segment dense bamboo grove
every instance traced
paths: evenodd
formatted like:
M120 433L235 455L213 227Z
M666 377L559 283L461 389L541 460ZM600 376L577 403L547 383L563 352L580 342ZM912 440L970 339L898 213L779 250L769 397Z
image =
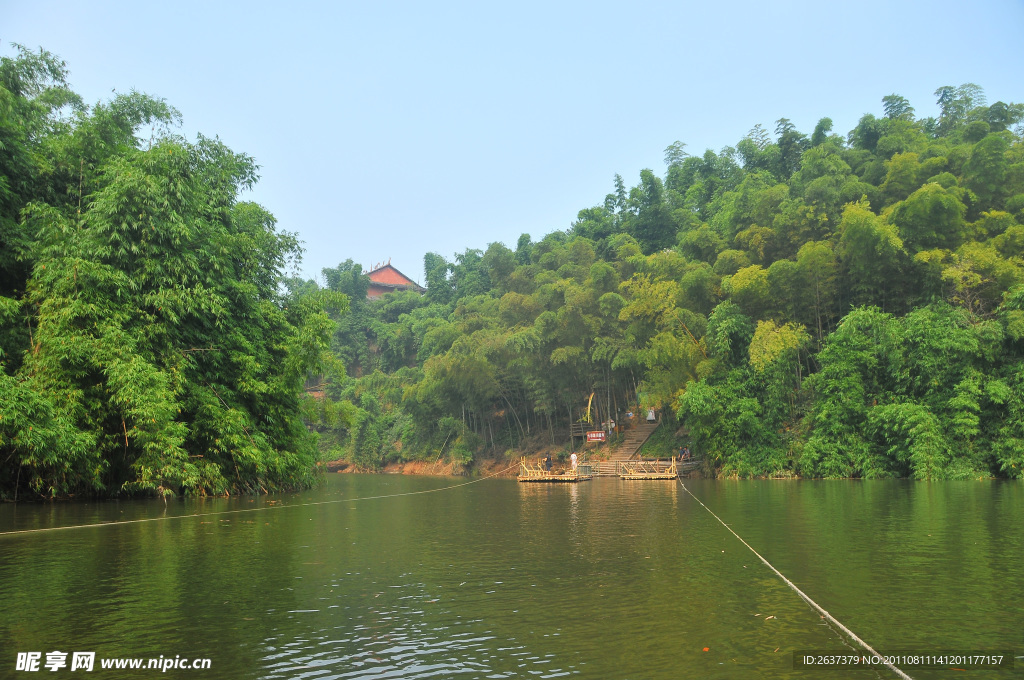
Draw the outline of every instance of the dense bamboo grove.
M937 89L938 118L920 118L901 95L885 96L880 115L866 114L846 136L835 135L826 117L806 136L785 119L776 120L774 136L758 124L733 147L692 157L679 142L667 147L664 178L647 169L629 190L620 176L602 205L581 210L573 226L534 242L525 234L512 249L499 243L446 258L432 252L424 257L427 295L394 294L366 303L365 277L351 261L324 272L327 289L351 295L352 311L341 323L333 346L349 377L328 381L327 393L349 409L350 427L321 430L322 449L372 468L393 460L446 457L464 461L486 449L499 454L544 440L568 442L567 428L593 398L595 424L637 408L659 408L717 474L943 478L1020 477L1024 458L1024 155L1020 126L1024 105L986 102L982 88L969 84Z
M256 180L254 161L207 137L192 143L171 134L179 113L162 101L132 91L90 108L67 87L65 65L49 53L22 50L18 57L0 59L0 492L5 498L60 497L80 494L253 492L309 484L314 478L317 444L300 417L300 398L307 373L321 370L333 325L322 308L335 295L321 294L290 305L280 292L281 268L299 252L295 236L276 231L273 217L257 205L237 201L238 192Z

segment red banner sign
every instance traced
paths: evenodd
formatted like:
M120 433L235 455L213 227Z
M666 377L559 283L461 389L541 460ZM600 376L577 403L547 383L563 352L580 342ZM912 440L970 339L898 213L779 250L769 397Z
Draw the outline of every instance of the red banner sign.
M606 433L603 431L588 431L586 434L587 442L604 442L606 439Z

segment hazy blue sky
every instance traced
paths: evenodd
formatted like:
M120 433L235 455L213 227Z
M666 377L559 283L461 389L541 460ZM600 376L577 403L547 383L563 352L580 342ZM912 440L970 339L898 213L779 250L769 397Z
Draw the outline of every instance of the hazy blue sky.
M756 123L774 131L774 120L786 116L808 135L819 118L829 115L844 135L866 111L881 115L881 97L894 92L907 97L920 115L936 115L933 92L940 86L974 82L984 87L990 101L1024 101L1024 0L807 2L802 0L746 2L385 2L337 3L187 2L183 3L4 1L0 5L2 54L12 54L11 42L45 48L67 60L73 87L91 103L132 88L164 98L184 114L184 135L217 135L235 150L249 153L262 166L262 180L250 197L274 212L282 228L298 232L307 246L303 271L310 277L349 258L366 266L385 259L422 282L422 255L430 250L446 256L498 240L512 246L523 231L536 238L569 227L580 209L602 203L617 172L632 186L645 166L664 175L663 149L678 139L693 153L735 144Z

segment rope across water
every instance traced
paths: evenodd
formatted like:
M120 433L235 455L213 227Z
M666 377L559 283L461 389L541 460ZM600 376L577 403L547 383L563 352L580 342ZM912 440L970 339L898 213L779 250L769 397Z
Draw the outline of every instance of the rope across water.
M680 478L680 484L684 490L717 520L787 585L812 607L872 655L881 659L883 663L901 678L905 680L913 680L910 676L889 661L814 601L787 578L752 547L687 488Z
M348 498L283 505L270 505L261 507L167 516L86 524L0 532L0 536L21 535L28 534L133 524L189 518L247 513L279 509L306 507L417 495L440 492L470 485L501 475L518 466L513 464L507 468L473 480L440 488L365 497Z
M307 507L418 495L440 492L470 485L501 475L517 466L513 465L501 470L474 480L432 489L364 497L348 498L283 505L277 505L202 513L196 513L77 525L0 532L0 536L9 536L133 524L191 518L258 512L278 509ZM679 482L683 489L756 556L790 588L813 608L871 654L882 659L883 663L903 680L913 680L910 676L890 662L813 600L801 590L761 555L688 489L680 478Z

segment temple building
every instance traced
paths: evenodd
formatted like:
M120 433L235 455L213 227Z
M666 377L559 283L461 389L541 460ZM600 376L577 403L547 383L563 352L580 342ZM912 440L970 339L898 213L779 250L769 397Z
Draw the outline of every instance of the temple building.
M377 266L367 274L370 280L370 284L367 293L367 299L373 299L389 292L404 290L411 290L421 294L427 290L417 284L394 267L389 263Z

